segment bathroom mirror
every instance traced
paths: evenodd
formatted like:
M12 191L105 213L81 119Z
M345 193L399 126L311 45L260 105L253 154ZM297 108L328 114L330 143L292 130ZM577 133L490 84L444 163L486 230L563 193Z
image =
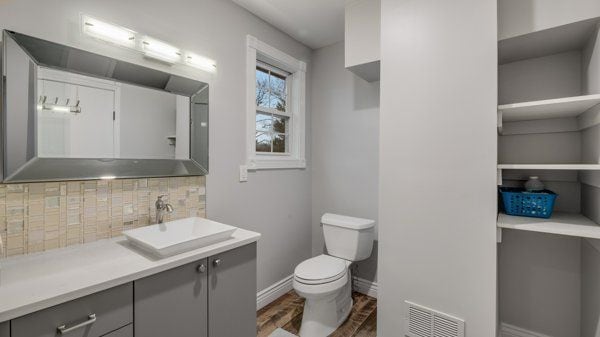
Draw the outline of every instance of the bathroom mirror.
M205 175L208 171L208 85L202 82L163 72L17 33L3 31L2 80L3 182L14 182L172 176Z

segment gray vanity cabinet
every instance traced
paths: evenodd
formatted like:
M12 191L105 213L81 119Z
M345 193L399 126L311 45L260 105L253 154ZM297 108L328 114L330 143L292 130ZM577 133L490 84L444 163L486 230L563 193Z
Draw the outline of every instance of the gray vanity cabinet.
M207 337L208 304L207 269L207 259L203 259L197 262L192 263L135 281L134 285L135 337L163 337L167 336L190 337Z
M252 243L125 284L35 312L0 324L0 337L53 337L65 335L72 337L256 337L256 263L257 243Z
M256 337L256 242L202 260L138 280L134 282L135 337L163 337L167 336L188 337Z
M256 335L256 292L257 288L256 279L256 242L248 245L213 256L209 258L209 283L208 304L210 309L209 318L209 337L255 337Z
M0 323L0 337L10 337L10 331L9 322L2 322L4 323Z

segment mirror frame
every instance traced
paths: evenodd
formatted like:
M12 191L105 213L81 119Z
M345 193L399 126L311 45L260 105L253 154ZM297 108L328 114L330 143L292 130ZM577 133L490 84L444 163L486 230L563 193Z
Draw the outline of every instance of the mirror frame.
M209 85L206 83L93 53L10 31L4 30L0 47L1 81L0 80L1 136L2 140L0 174L3 183L11 183L111 179L165 177L208 175L208 119L209 115L208 96ZM45 158L37 156L37 135L35 131L37 127L37 117L31 117L33 108L37 105L37 70L40 66L62 71L155 89L179 95L190 97L190 122L194 123L194 104L207 105L206 109L198 119L207 130L201 134L195 134L194 128L190 127L189 159L145 159L109 158L98 159L90 158ZM25 143L26 154L20 153L14 154L9 149L17 139L9 139L7 130L8 102L11 98L7 96L7 41L14 42L28 59L30 71L29 75L28 119L23 134L18 134L19 140ZM111 74L83 69L70 69L65 67L64 57L70 53L76 53L78 57L88 58L93 61L108 62L113 70L118 67L129 69L131 74L138 74L142 72L150 78L167 78L165 87L156 86L156 81L148 86L140 76L124 80ZM41 51L33 49L32 44L38 44L50 51L63 51L62 63L42 59ZM201 147L197 153L204 158L193 158L195 146ZM195 102L193 98L206 96L206 102Z

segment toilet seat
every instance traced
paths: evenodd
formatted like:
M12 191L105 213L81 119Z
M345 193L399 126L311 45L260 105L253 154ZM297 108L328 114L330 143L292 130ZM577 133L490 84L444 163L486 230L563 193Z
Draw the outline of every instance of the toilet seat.
M295 268L294 275L295 281L305 284L312 284L310 285L323 284L333 282L343 277L347 272L347 261L339 258L327 255L320 255L304 261Z

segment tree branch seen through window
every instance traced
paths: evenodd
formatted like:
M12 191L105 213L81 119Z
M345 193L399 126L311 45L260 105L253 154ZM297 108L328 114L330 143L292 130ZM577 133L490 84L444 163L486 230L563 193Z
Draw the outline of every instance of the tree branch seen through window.
M286 77L278 73L257 65L256 72L256 151L264 153L287 153L289 145L289 117L277 112L285 113L287 96Z

